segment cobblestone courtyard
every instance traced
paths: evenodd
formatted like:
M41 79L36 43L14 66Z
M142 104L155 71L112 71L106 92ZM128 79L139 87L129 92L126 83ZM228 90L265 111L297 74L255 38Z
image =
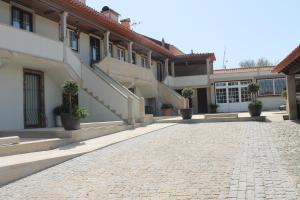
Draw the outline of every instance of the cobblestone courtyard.
M55 200L72 199L191 199L300 199L300 148L300 125L290 122L259 123L255 122L235 123L180 124L167 128L93 152L0 188L0 199L6 200L13 199L51 199Z

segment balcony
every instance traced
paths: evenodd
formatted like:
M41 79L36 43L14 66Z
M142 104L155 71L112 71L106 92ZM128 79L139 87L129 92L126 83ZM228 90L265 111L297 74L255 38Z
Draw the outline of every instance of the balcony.
M144 85L142 84L153 84L155 79L155 78L151 70L147 68L144 68L140 66L128 63L128 62L121 61L115 58L111 57L105 57L98 65L102 70L125 85L131 84L132 83Z
M4 24L0 24L0 33L1 37L0 44L0 49L5 50L16 53L21 53L40 58L50 59L51 60L61 62L63 61L63 43L58 41L53 40L36 34L31 32L24 31Z
M209 85L209 79L208 75L197 75L193 76L187 76L177 77L167 76L164 82L167 85L174 89L188 87L198 88L199 87L208 87Z

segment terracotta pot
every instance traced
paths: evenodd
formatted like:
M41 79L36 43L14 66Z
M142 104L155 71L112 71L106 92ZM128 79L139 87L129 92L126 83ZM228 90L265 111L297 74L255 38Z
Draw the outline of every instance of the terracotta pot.
M163 115L166 116L172 116L173 110L170 108L166 109L163 109Z

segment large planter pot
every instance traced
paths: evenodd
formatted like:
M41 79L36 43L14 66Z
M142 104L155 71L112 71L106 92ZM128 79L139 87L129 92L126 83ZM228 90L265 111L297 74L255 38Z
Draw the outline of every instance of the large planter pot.
M210 109L211 113L217 113L217 107L213 106L211 106Z
M172 116L173 110L170 108L166 109L163 109L163 115L166 116Z
M58 116L55 116L55 126L58 127L62 127L63 125L62 124L62 120L60 115L56 115Z
M68 113L62 113L61 116L62 120L62 124L65 130L79 130L80 128L80 119L75 118L72 114Z
M256 117L261 115L262 110L262 106L250 106L249 104L248 109L249 113L251 117Z
M180 112L183 119L191 119L193 114L193 109L191 108L187 109L181 109Z

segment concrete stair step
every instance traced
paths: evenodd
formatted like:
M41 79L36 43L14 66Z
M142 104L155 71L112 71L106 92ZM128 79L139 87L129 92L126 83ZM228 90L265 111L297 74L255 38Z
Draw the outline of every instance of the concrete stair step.
M127 130L113 134L107 135L102 137L96 138L82 142L78 142L60 147L52 150L29 153L9 156L0 157L0 186L7 184L11 182L43 170L61 163L76 157L110 145L130 139L164 128L175 125L173 124L153 124L146 127L135 129Z

